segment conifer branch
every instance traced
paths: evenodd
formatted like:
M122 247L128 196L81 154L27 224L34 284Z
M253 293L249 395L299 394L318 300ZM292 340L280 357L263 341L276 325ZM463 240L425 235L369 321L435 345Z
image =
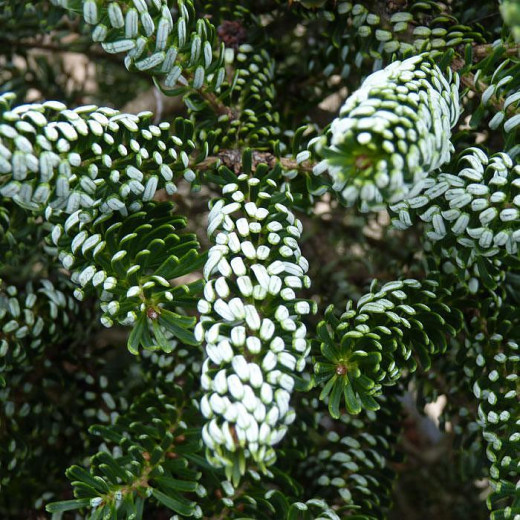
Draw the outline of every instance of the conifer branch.
M405 388L417 388L417 411L443 393L448 403L433 432L440 437L451 423L449 464L439 458L425 485L413 479L425 499L413 504L418 516L446 489L456 489L459 517L479 516L483 506L472 484L485 476L492 490L487 502L491 520L519 516L519 418L520 170L520 61L517 28L520 12L514 0L502 0L498 17L495 0L436 2L432 0L284 0L253 2L174 0L52 0L48 2L0 1L0 65L0 210L0 518L30 518L73 511L91 520L151 517L280 520L385 519L391 512L396 471L407 477L411 468L401 462L400 447L411 446L420 433L400 411ZM134 96L132 78L146 77L184 108L171 123L159 102L156 113L128 114L109 107L74 106L69 79L49 53L82 50L93 66L92 96L102 105L119 107ZM17 106L14 100L32 96L35 84L43 96L64 98ZM333 121L330 95L347 98ZM462 107L470 117L469 128L457 122ZM187 216L178 215L169 198L178 202ZM87 45L83 33L101 47Z

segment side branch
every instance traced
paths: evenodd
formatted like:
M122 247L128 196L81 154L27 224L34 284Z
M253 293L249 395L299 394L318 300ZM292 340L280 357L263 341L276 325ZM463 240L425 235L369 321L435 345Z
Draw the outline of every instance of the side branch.
M475 74L468 71L465 73L460 75L461 84L468 88L476 94L481 95L485 92L489 85L475 80ZM473 46L473 55L476 62L481 61L490 56L494 49L493 44L481 44ZM464 59L460 57L455 57L451 63L451 67L454 72L459 72L465 68L467 64ZM505 48L504 54L507 56L516 56L520 55L520 45L515 45ZM505 99L501 96L494 101L490 101L491 105L498 111L503 111ZM507 110L514 114L515 108L511 107Z
M316 163L308 160L299 162L295 159L286 157L278 158L270 152L266 152L252 151L252 165L254 170L260 164L267 164L271 169L278 163L286 170L298 170L304 172L312 172ZM215 156L210 156L199 163L193 165L192 167L202 171L211 169L217 165L222 164L226 166L238 174L242 169L242 154L240 150L230 149L232 150L222 150Z

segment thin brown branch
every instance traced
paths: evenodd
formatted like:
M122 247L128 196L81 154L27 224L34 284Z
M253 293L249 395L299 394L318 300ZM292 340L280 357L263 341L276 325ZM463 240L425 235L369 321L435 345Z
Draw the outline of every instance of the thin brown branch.
M240 114L236 110L231 108L221 101L215 93L208 90L207 87L204 86L198 89L193 89L193 91L198 93L208 104L216 114L221 115L228 115L230 119L234 120L239 118ZM193 73L189 72L185 72L185 76L188 81L193 79Z
M304 172L312 172L315 163L311 161L305 161L298 163L295 159L285 157L279 158L268 152L263 152L253 151L253 170L259 164L266 164L272 168L277 164L281 165L284 170L298 170ZM242 168L242 153L238 150L222 150L215 156L209 156L201 162L193 165L194 168L202 171L211 169L220 164L225 165L236 173L240 172Z
M473 46L473 54L474 58L478 61L484 59L490 55L494 49L493 44L481 44ZM515 56L520 55L520 45L513 45L505 48L505 54L509 56Z
M27 49L32 49L47 50L56 53L64 54L63 53L75 52L83 54L90 58L103 59L124 66L121 60L114 55L110 55L101 49L94 47L81 47L74 45L66 45L55 43L47 42L35 39L25 40L14 40L0 35L0 47L7 46L14 49L20 48Z
M208 103L216 114L223 115L227 115L232 120L238 119L239 115L235 110L225 104L219 99L215 93L211 92L204 88L198 90L198 92Z

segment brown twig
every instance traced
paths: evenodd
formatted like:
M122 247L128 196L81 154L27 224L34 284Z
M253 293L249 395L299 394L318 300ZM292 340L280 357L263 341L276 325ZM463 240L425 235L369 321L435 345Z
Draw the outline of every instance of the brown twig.
M475 59L480 60L484 59L490 55L494 48L492 44L481 44L473 46L473 54ZM513 45L505 48L505 54L509 56L514 56L520 54L520 45Z
M216 114L221 115L227 115L233 120L239 118L239 113L235 110L231 108L221 101L215 93L210 91L204 86L198 89L193 89L193 91L199 94L208 104ZM185 74L185 79L189 81L193 79L193 73L186 71Z
M312 172L315 163L311 161L305 161L298 163L295 159L283 157L278 158L269 152L263 152L253 151L253 169L259 164L266 164L272 168L277 164L281 165L284 170L299 170L305 172ZM215 156L209 156L201 162L193 165L193 167L199 170L207 170L211 169L217 165L222 164L233 170L236 173L240 173L242 166L242 155L240 150L222 150Z

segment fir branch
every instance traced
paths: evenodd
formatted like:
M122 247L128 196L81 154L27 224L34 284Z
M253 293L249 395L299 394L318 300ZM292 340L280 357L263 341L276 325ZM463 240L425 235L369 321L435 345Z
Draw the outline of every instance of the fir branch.
M246 469L249 458L264 474L276 459L272 445L281 441L294 418L294 412L290 406L290 397L296 381L296 373L303 370L309 347L305 339L306 327L301 321L302 316L311 312L310 303L297 296L296 290L310 286L310 278L305 275L308 265L297 244L303 227L286 205L293 201L290 193L277 192L276 185L270 178L273 174L266 165L260 165L252 178L245 173L236 177L221 167L219 175L228 181L222 188L222 198L214 203L208 218L208 235L216 242L209 252L204 271L206 282L204 296L197 305L202 317L194 330L198 340L205 340L208 358L204 362L201 384L205 392L201 402L201 410L207 421L202 430L203 440L208 448L207 458L217 467L224 466L228 479L236 486ZM244 170L251 174L251 154L243 159L249 164Z
M438 244L437 250L452 250L443 269L452 272L457 269L471 269L474 265L476 273L486 286L495 286L489 275L499 260L514 265L518 257L518 245L520 241L518 188L520 171L519 165L503 152L488 157L480 148L470 148L461 153L453 172L443 172L432 178L425 180L416 186L412 197L392 206L391 211L396 215L392 222L397 229L406 230L414 220L421 220L426 223L425 235L428 240ZM472 285L471 289L474 293L477 289Z
M442 302L452 295L432 280L420 281L409 279L387 283L377 291L374 282L371 291L363 296L354 307L353 302L349 302L345 311L338 319L332 306L327 309L324 320L319 325L317 335L320 342L321 356L317 357L315 365L316 382L322 389L319 399L328 399L329 412L337 419L340 415L343 402L349 414L356 414L363 410L378 410L379 405L375 397L381 394L383 385L391 386L407 371L414 372L419 364L425 369L430 368L432 355L444 353L448 341L442 329L452 336L461 326L461 312Z
M395 465L400 459L395 447L403 422L398 401L405 385L422 382L427 398L446 392L452 429L449 439L471 449L452 460L461 461L465 472L456 485L488 476L493 491L488 503L493 520L518 515L518 344L520 183L518 178L520 81L518 45L510 43L518 10L502 10L508 24L503 24L493 0L438 3L433 0L329 0L226 2L222 0L53 0L37 3L0 0L0 22L4 22L4 91L29 93L34 70L40 71L33 84L50 85L54 71L47 51L81 50L100 65L95 84L115 89L92 94L114 105L134 87L117 81L145 76L184 106L185 117L167 123L163 112L132 115L101 107L68 107L53 100L13 107L13 94L0 95L0 271L6 289L0 292L0 407L0 517L40 517L44 501L71 498L60 479L64 466L92 454L92 441L85 433L95 419L104 425L92 428L100 443L86 469L75 465L67 472L76 498L48 505L54 513L78 510L91 520L160 517L167 510L180 517L270 520L380 519L390 514ZM381 220L378 238L368 237L373 219L321 196L332 190L345 205L394 211L394 226L410 232L398 233ZM315 115L330 93L349 98L330 128L320 132ZM125 74L102 63L98 47L85 44L84 28L112 59L125 65ZM478 515L479 503L458 494L455 511L462 517ZM207 216L208 253L199 255L195 232ZM329 298L347 308L340 316L330 307L318 321L310 315ZM463 87L471 131L458 124L460 80ZM99 319L107 326L122 325L116 337L92 331ZM376 274L394 282L363 288L367 278ZM188 210L188 219L172 213L171 196ZM415 514L433 494L431 478ZM133 355L114 348L125 341ZM474 147L481 137L490 151ZM189 199L200 189L196 206ZM201 205L211 197L208 214ZM304 371L311 360L315 374ZM28 68L17 65L25 55Z
M203 516L199 505L183 496L187 492L197 492L203 495L204 491L197 482L201 474L191 471L181 471L187 467L186 457L197 451L198 443L193 441L193 432L187 431L184 413L189 404L184 392L177 386L170 387L170 395L152 392L147 393L134 403L126 414L119 417L115 425L93 427L91 432L127 453L121 455L103 450L92 457L90 472L76 465L67 469L67 476L72 479L76 499L52 503L47 506L47 511L53 513L90 507L92 511L92 518L99 518L103 515L117 515L117 511L133 514L141 519L143 502L152 497L159 503L184 516ZM146 426L139 422L144 415L149 420Z
M422 54L401 62L397 61L368 77L359 89L348 98L340 111L340 116L333 121L328 135L315 139L313 144L324 159L315 169L316 174L328 171L334 181L333 189L338 192L345 203L351 206L359 199L364 210L376 204L394 202L406 197L415 184L427 177L429 173L449 160L452 146L449 140L451 129L457 122L460 114L458 95L458 78L450 74L446 79L427 54Z

